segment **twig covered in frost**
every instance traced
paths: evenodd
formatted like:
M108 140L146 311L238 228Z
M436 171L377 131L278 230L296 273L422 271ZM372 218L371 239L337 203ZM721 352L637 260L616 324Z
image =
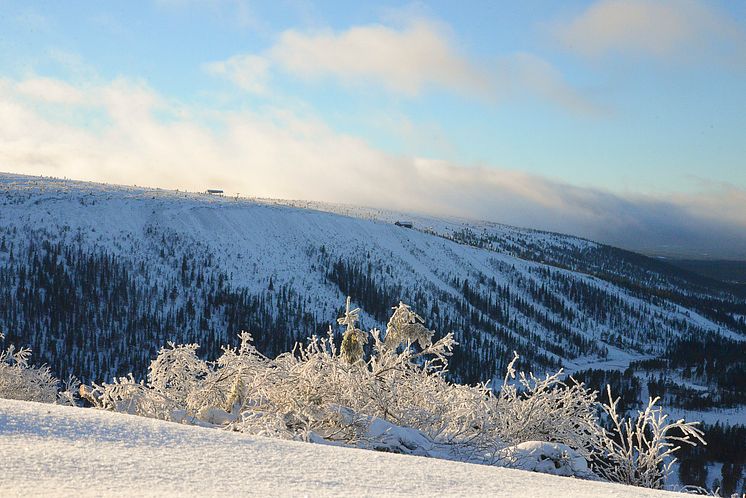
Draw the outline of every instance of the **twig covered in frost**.
M613 399L609 385L607 386L608 404L602 404L603 409L609 417L612 427L610 433L603 431L602 443L600 457L594 466L597 473L610 481L652 488L662 488L665 484L672 466L676 460L672 454L680 448L676 443L682 443L695 446L699 443L706 444L703 438L703 432L696 427L698 422L686 422L682 419L672 422L667 422L668 417L656 404L660 398L650 398L645 411L639 411L636 420L622 418L617 410L619 398Z

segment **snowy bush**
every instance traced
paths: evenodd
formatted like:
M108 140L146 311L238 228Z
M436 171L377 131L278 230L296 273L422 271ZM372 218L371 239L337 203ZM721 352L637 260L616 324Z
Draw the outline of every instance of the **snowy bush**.
M495 407L497 426L496 431L501 440L509 444L516 444L527 441L549 441L568 445L580 452L586 458L590 458L600 443L601 435L598 428L596 393L571 379L569 383L562 380L562 371L540 378L522 372L517 375L514 366L519 356L514 353L514 358L508 366L506 375L501 388L495 399ZM512 382L517 376L517 383Z
M701 442L701 433L688 423L664 424L666 418L651 406L634 422L622 419L616 411L616 402L600 406L595 393L576 381L564 381L561 372L540 377L515 371L516 354L498 391L485 383L473 387L449 382L445 376L451 351L456 344L451 333L434 341L434 332L423 326L424 320L403 303L394 308L384 334L376 329L366 332L357 327L360 309L351 309L348 298L346 312L337 322L345 327L340 348L336 347L332 330L324 337L311 336L306 344L297 344L294 350L270 359L257 352L248 333L241 333L239 348L224 347L222 355L214 362L203 361L195 354L199 346L168 344L150 365L147 380L138 382L131 376L91 387L81 386L81 396L100 408L185 423L221 427L257 435L309 441L515 467L586 478L597 478L650 487L661 487L670 468L674 442ZM599 412L604 409L616 427L609 432L600 425Z
M589 468L587 460L576 450L564 444L541 441L528 441L514 446L508 447L500 451L500 465L512 468L539 472L562 476L575 476L594 480L598 479Z
M622 419L617 410L619 398L613 399L610 389L607 385L609 403L601 405L609 418L612 426L610 433L606 433L600 440L602 444L598 462L594 466L597 473L608 480L621 483L653 488L663 488L671 468L676 459L671 456L678 448L677 443L695 445L699 442L705 444L702 432L695 427L696 423L687 423L682 419L667 424L667 416L656 404L659 398L650 399L645 411L639 411L636 419Z
M52 403L57 400L57 380L52 375L47 366L35 367L29 364L31 350L27 348L16 349L14 345L10 345L4 350L0 351L0 398ZM0 332L0 340L4 340L4 335Z

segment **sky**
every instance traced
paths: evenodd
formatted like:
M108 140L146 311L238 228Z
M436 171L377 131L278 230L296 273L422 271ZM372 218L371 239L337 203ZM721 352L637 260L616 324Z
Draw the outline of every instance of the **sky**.
M684 0L389 2L202 0L20 2L0 0L0 171L199 191L212 187L247 196L319 200L474 218L569 233L649 253L746 259L746 2Z

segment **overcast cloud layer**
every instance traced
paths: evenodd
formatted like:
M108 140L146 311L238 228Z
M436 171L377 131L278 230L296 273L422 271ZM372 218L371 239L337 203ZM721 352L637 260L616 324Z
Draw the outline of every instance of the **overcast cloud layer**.
M387 154L356 137L337 133L313 116L284 108L266 108L262 112L222 111L185 106L162 97L144 83L122 79L96 84L75 85L49 77L0 81L0 170L98 181L196 190L215 187L244 195L328 201L470 217L575 234L634 249L737 258L746 258L746 191L727 185L703 185L702 192L657 197L625 196L599 190L568 185L492 165L482 166Z

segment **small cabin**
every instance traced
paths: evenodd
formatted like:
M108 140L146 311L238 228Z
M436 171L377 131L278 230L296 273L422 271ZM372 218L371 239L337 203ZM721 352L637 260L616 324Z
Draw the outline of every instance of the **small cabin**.
M207 194L214 195L223 195L224 191L220 189L207 189Z
M413 228L413 222L409 221L403 221L399 220L394 223L397 226L407 228Z

